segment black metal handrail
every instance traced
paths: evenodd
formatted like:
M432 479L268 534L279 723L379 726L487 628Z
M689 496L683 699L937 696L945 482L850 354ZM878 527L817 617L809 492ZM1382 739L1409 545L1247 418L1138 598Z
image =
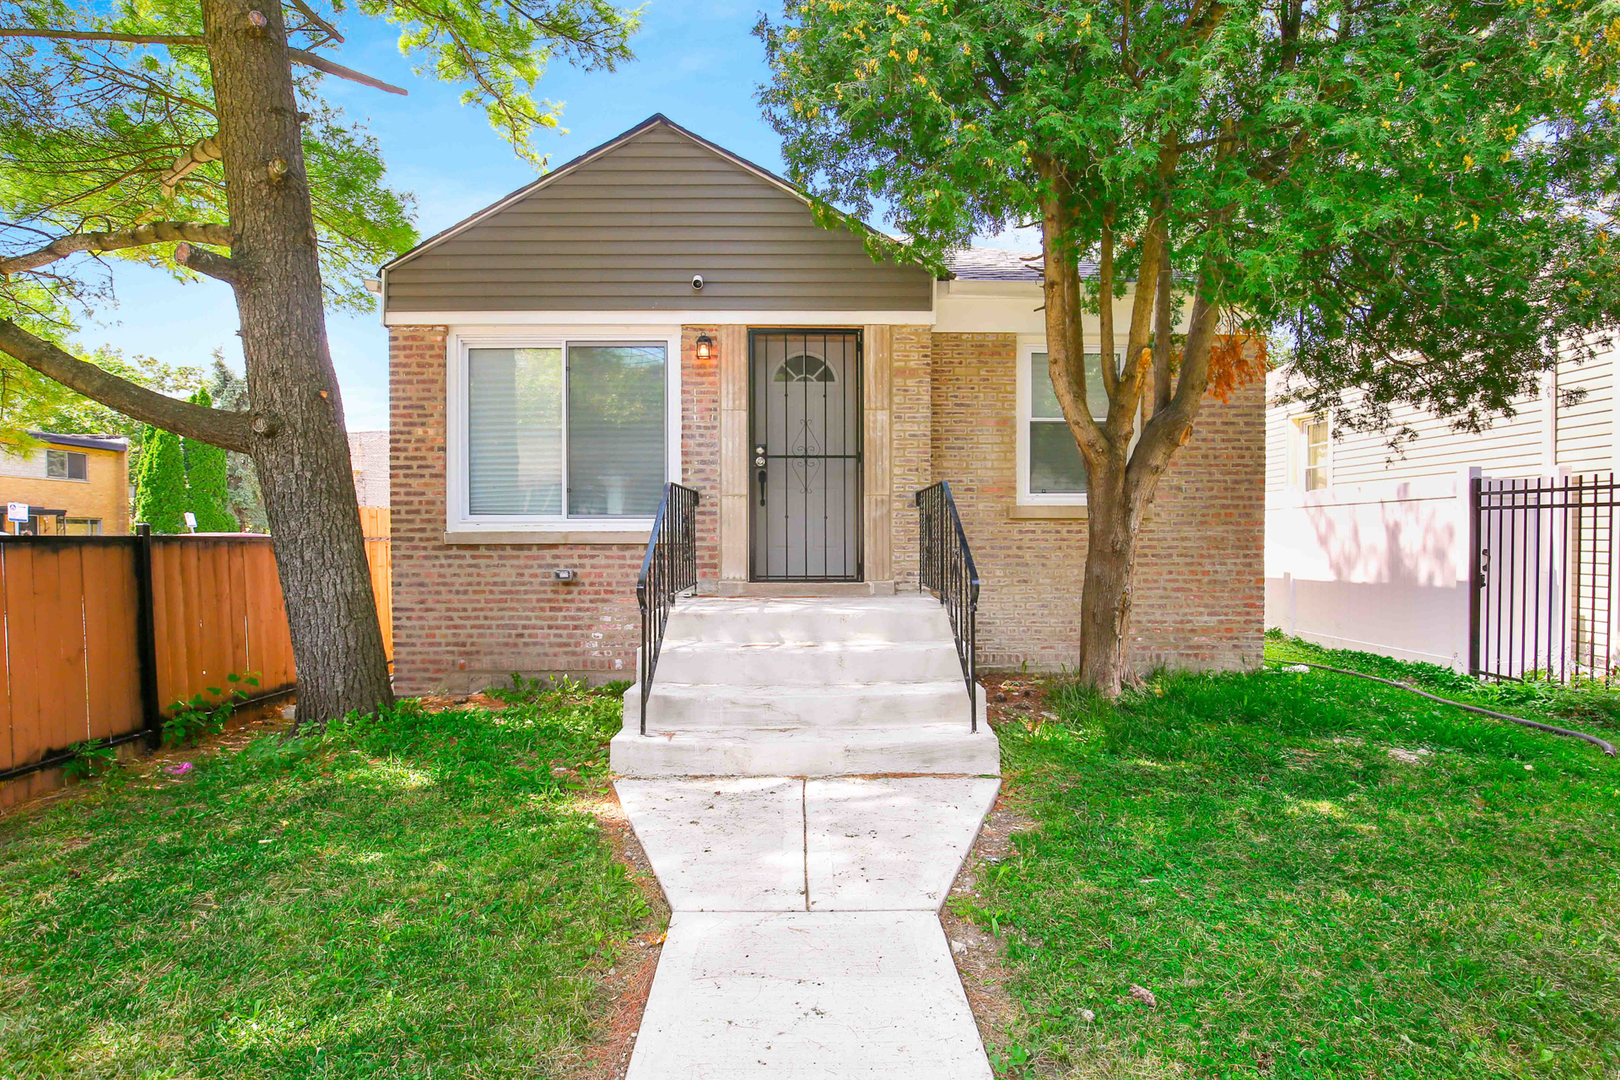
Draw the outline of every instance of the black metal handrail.
M977 732L976 637L976 611L980 590L978 572L948 482L941 481L917 492L915 500L919 510L920 581L923 588L933 592L946 608L969 693L971 731Z
M637 597L641 615L641 645L639 657L640 713L640 733L645 735L648 700L669 615L675 599L679 594L696 586L695 514L700 495L695 490L671 482L666 484L652 527L637 584Z

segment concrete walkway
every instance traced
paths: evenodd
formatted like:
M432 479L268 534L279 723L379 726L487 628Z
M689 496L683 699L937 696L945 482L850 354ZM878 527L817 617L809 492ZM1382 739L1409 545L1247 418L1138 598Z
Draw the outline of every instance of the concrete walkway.
M671 924L628 1072L629 1080L680 1078L990 1078L992 1074L937 915L1000 785L995 778L937 775L900 777L619 779L614 785L673 909Z

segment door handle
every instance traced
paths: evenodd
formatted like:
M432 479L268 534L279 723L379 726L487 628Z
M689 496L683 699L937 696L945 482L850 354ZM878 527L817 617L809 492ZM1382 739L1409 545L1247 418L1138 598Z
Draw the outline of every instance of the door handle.
M757 468L757 476L760 490L759 497L759 502L762 507L766 505L766 487L768 475L766 452L766 447L762 444L754 447L754 463Z

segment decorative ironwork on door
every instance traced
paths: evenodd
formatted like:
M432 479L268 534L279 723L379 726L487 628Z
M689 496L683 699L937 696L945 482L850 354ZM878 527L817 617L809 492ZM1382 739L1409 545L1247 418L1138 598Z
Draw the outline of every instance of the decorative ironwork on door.
M850 330L795 329L750 331L752 523L751 530L751 577L758 581L858 581L862 579L861 485L862 481L861 332Z

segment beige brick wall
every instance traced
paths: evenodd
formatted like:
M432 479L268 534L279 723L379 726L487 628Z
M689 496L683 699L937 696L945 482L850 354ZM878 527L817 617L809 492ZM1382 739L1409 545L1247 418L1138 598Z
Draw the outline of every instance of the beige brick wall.
M632 678L640 623L635 591L645 541L632 544L444 545L446 483L445 326L410 326L391 329L391 481L396 689L405 695L444 690L460 693L505 680L514 670L529 674L565 672L601 679ZM699 573L711 582L718 573L717 498L719 398L716 364L695 361L694 341L701 328L685 327L682 336L683 481L699 489ZM575 568L576 582L555 581L554 569Z
M927 326L896 326L893 336L891 385L892 535L891 567L897 589L916 589L918 579L918 512L915 505L915 492L932 483L932 435L934 416L931 331Z
M1076 664L1079 635L1079 608L1087 534L1085 520L1021 520L1010 515L1016 501L1016 336L1009 334L936 334L932 336L933 478L950 480L983 581L979 620L980 664L987 668L1029 667L1048 670ZM1230 402L1206 401L1192 436L1161 481L1140 542L1130 649L1133 663L1142 669L1158 665L1221 668L1249 667L1259 662L1263 634L1264 424L1263 384L1253 383L1238 390Z
M644 545L445 545L445 327L418 326L391 330L391 466L396 684L401 694L477 689L512 673L572 672L601 679L632 678L640 618L633 593ZM901 588L916 587L916 519L913 492L937 478L951 480L981 572L980 657L984 667L1073 667L1086 533L1084 520L1019 520L1009 515L1016 499L1016 339L1011 335L931 334L925 326L892 329L889 400L893 571ZM1208 402L1193 435L1162 482L1142 541L1132 643L1134 662L1209 667L1245 666L1258 661L1262 633L1263 388L1243 387L1230 403ZM697 361L694 342L700 332L722 340L720 326L687 326L681 332L683 481L699 490L699 575L705 591L719 578L720 361ZM579 571L576 583L558 583L551 572L562 566Z

